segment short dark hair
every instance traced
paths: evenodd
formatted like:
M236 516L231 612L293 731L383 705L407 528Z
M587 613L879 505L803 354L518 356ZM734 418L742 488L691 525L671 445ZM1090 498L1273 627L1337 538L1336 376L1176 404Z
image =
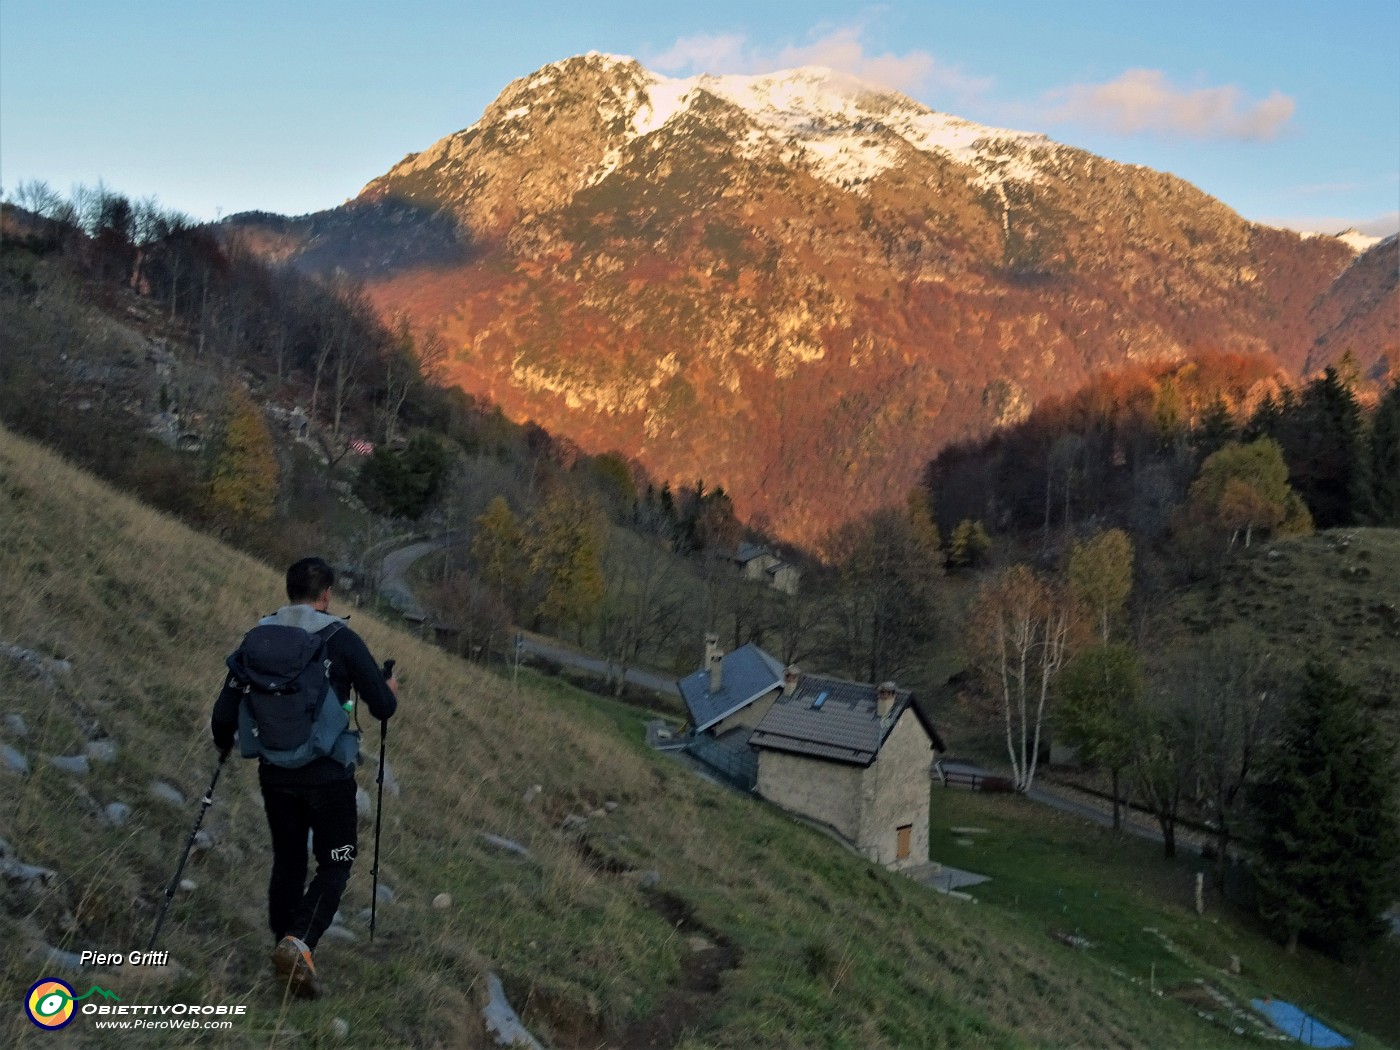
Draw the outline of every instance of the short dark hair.
M294 603L317 599L329 588L333 586L335 581L335 573L332 567L324 560L318 557L308 557L296 562L286 572L286 587L288 599Z

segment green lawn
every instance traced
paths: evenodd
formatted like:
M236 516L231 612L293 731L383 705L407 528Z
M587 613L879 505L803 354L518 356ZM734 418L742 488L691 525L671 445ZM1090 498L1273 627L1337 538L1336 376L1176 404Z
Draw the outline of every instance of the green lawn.
M1195 914L1195 875L1206 868L1189 854L1170 862L1163 858L1160 845L1109 831L1019 797L933 789L930 854L935 861L990 876L993 880L968 890L981 906L990 906L1048 939L1084 938L1089 946L1062 948L1094 966L1167 994L1185 991L1203 979L1240 1003L1265 995L1288 1000L1365 1046L1400 1046L1400 945L1393 939L1352 968L1303 949L1291 959L1259 929L1252 917L1219 898L1207 872L1204 916ZM1241 974L1230 973L1231 958L1239 958Z

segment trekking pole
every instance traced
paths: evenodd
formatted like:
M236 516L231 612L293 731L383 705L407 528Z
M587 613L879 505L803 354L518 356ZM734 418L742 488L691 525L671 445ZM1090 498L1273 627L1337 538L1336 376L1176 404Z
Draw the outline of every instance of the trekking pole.
M371 941L373 941L377 914L377 886L384 775L387 740L387 720L381 720L381 735L378 766L374 853L372 871L373 885L372 889L371 916L369 931ZM392 677L395 660L391 659L386 661L383 667L383 673L386 680Z
M220 754L219 761L208 788L203 797L198 815L187 841L175 873L166 889L155 927L148 945L148 951L154 950L156 942L169 906L180 881L182 873L203 821L206 812L212 803L212 796L223 767L230 752L226 750Z

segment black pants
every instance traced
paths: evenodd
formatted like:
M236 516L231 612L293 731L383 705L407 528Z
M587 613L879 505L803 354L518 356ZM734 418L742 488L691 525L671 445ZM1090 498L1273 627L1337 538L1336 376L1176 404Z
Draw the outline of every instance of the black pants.
M313 948L334 917L349 878L357 845L356 782L352 777L330 783L292 786L262 784L262 793L273 846L273 862L269 886L269 925L276 941L287 935L298 937ZM317 867L310 885L306 886L308 831L311 836Z

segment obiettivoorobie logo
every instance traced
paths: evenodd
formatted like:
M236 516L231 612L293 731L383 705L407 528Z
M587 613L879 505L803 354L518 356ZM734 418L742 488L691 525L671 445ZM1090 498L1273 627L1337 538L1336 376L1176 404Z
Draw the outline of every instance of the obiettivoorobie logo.
M76 1012L75 1003L95 994L105 999L120 1002L120 998L110 991L95 985L79 997L70 985L60 979L46 978L35 983L29 990L25 1004L27 1016L37 1027L53 1030L65 1027L73 1020Z

